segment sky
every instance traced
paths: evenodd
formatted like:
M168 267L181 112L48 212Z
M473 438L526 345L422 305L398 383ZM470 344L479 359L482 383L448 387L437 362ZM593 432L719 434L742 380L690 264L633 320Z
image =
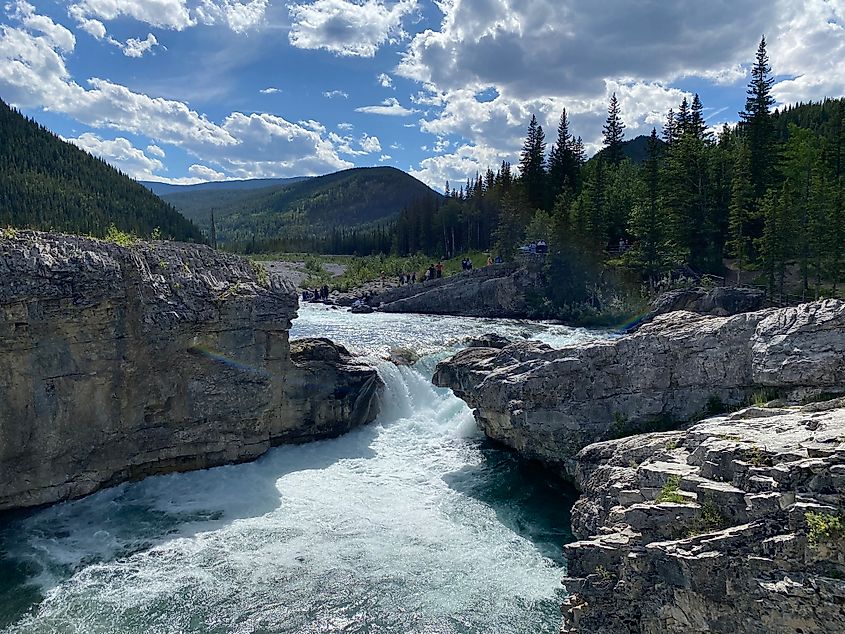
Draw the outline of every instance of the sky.
M0 10L0 97L65 138L138 179L183 184L212 180L318 175L358 166L390 165L409 172L440 191L448 180L454 185L507 160L516 163L530 116L536 113L551 146L562 108L568 109L573 133L582 137L590 153L599 148L609 95L618 94L628 138L650 133L683 98L699 92L710 125L735 122L744 104L748 72L761 37L764 33L776 82L773 91L778 105L845 95L845 0L705 0L700 2L643 0L231 0L7 0Z

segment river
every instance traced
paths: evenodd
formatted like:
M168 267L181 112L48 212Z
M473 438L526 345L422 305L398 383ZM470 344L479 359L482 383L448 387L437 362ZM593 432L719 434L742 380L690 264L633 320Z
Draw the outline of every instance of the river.
M253 463L155 477L105 490L80 500L3 518L0 528L0 633L154 634L205 633L375 634L526 633L558 632L564 570L559 548L570 539L568 514L574 496L551 488L540 472L491 445L477 431L470 410L449 391L433 387L430 381L436 362L457 349L465 336L494 331L507 336L539 339L554 345L584 342L604 334L547 324L431 316L377 314L360 315L304 306L290 337L326 336L376 360L398 345L425 355L413 368L379 362L379 371L386 385L377 422L334 440L274 449Z

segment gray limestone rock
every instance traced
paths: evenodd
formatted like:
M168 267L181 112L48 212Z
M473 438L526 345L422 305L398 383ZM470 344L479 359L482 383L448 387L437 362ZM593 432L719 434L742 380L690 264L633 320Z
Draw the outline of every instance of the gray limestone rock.
M188 470L253 459L275 444L332 436L372 419L378 379L375 370L358 365L345 352L326 343L296 345L293 360L287 335L298 305L292 286L242 259L201 246L166 242L139 243L126 247L90 238L21 231L0 236L0 510L34 506L85 495L102 487L156 473Z
M660 316L631 336L560 349L530 341L516 343L502 349L470 348L439 364L434 380L438 386L449 387L475 410L476 419L489 437L541 462L571 474L571 459L584 447L593 442L644 431L668 428L719 411L739 407L765 391L796 400L845 392L845 301L827 300L795 307L767 310L728 317L709 317L687 312L675 312Z
M569 575L563 582L571 593L564 604L562 633L616 634L625 632L675 634L694 632L770 634L776 632L832 633L845 631L845 486L845 409L836 401L825 407L780 409L762 418L753 409L707 420L684 431L643 435L591 445L577 455L573 472L583 494L572 511L573 531L581 541L565 546Z

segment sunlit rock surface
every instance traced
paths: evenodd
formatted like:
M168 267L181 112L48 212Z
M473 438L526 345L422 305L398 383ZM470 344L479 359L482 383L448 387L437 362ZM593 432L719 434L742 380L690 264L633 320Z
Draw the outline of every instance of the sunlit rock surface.
M575 461L575 479L583 494L573 509L573 531L582 541L565 546L569 577L563 583L572 594L564 605L563 633L616 634L621 632L664 633L833 633L845 630L845 399L802 408L750 408L726 417L709 419L684 431L648 434L591 445L579 453Z
M620 338L557 349L535 342L520 342L501 349L470 348L439 364L434 383L449 388L475 409L476 417L485 434L531 458L571 473L573 456L591 443L641 431L667 427L742 406L753 399L782 397L802 401L823 395L845 393L845 301L829 300L788 308L767 310L728 317L708 317L686 312L675 312L660 316L634 334Z
M0 509L34 506L87 494L101 487L155 473L195 469L252 459L279 442L300 442L335 435L375 417L373 401L379 380L374 369L361 366L329 342L299 345L293 361L287 334L298 305L293 289L286 283L257 269L245 260L201 246L166 242L138 243L125 247L89 238L30 232L7 232L0 239Z

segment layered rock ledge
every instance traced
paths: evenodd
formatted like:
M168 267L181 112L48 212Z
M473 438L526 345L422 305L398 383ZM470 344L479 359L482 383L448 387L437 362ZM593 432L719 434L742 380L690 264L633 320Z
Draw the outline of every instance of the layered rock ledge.
M195 469L253 459L277 444L334 436L375 417L375 394L380 384L376 371L355 361L346 351L324 340L295 343L293 358L287 334L298 307L295 292L290 285L240 259L203 246L164 242L140 243L124 246L88 238L22 231L0 234L0 510L34 506L85 495L102 487L156 473Z
M563 581L570 594L564 605L562 633L617 634L745 633L754 634L789 633L817 634L845 632L845 399L803 408L750 408L726 417L712 418L681 432L655 433L590 445L576 457L574 473L583 495L573 508L573 532L581 541L565 546L569 577Z
M502 348L470 348L439 364L434 380L438 386L449 387L475 410L475 417L487 436L572 477L574 455L591 443L638 432L670 427L714 413L735 409L752 401L779 397L797 401L845 393L845 301L828 300L790 308L766 310L729 317L709 317L682 311L659 316L632 335L558 350L537 342L521 342Z
M517 266L510 264L490 266L442 278L394 288L368 297L366 302L384 312L436 314L482 317L530 317L535 311L529 304L527 293L540 291L545 283L539 261L529 265Z

